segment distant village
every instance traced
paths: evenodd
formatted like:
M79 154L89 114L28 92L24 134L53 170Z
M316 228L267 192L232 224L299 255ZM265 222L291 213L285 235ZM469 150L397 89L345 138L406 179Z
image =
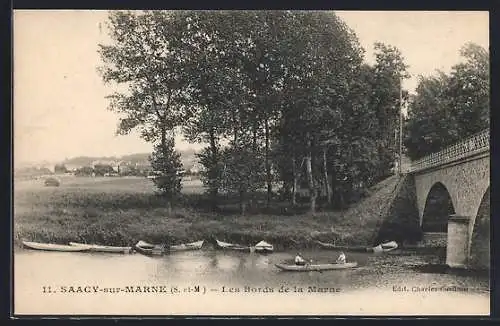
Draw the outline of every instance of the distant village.
M151 177L155 175L148 158L148 154L133 154L133 159L95 159L84 157L69 159L58 163L48 162L44 162L36 164L29 164L19 167L14 170L14 177L17 179L29 179L53 175L68 175L92 177L104 177L134 176ZM184 168L182 172L185 175L198 175L200 171L201 166L196 160L194 153L187 153L187 155L183 153L182 158Z

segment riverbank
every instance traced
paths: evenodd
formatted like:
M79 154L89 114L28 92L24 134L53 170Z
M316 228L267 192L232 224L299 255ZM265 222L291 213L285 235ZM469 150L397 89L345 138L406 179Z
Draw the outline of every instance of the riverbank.
M370 196L347 211L319 211L313 215L307 212L307 204L292 208L287 203L275 202L270 209L259 208L241 217L237 212L237 202L229 198L222 198L220 213L209 212L199 183L185 182L183 199L169 214L164 199L155 193L150 180L139 178L77 178L63 180L61 187L53 188L35 185L16 187L14 201L14 242L19 245L21 240L66 244L70 241L123 246L135 244L139 239L154 243L176 244L206 239L214 239L246 245L254 245L262 239L272 243L277 250L309 248L317 246L317 240L343 246L372 246L382 222L380 211L384 201L390 200L398 181L397 177L391 177L373 188ZM256 206L265 206L263 202L256 201Z

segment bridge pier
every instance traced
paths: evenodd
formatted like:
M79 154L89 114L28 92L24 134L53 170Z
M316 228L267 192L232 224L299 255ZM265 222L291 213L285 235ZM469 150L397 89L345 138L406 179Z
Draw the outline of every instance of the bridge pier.
M446 264L453 268L467 268L469 256L470 221L473 219L468 216L464 216L453 214L449 216L448 226L447 243Z

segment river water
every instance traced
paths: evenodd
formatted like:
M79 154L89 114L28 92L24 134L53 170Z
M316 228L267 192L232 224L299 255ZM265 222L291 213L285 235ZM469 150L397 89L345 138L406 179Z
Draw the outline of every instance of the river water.
M269 255L208 250L176 253L161 257L148 257L138 254L66 253L19 250L14 253L14 310L16 314L140 315L393 315L488 315L490 310L489 279L487 275L451 272L431 267L440 262L436 257L409 253L404 255L378 255L359 253L347 253L347 261L358 261L359 267L354 269L318 272L284 272L277 269L274 264L293 259L295 252L274 253ZM338 253L331 251L303 251L303 255L318 262L328 262L334 260Z

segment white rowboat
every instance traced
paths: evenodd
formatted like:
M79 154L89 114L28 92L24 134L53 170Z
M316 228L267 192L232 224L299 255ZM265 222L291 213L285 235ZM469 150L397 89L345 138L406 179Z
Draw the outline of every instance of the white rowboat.
M216 239L217 247L221 249L225 249L241 251L247 251L251 252L253 248L247 246L243 246L241 245L228 243L217 240Z
M178 251L182 251L197 250L201 249L204 243L204 239L200 241L177 245L171 245L169 249L173 252Z
M66 245L53 244L24 241L23 242L23 246L30 249L39 250L51 251L68 252L81 252L88 251L91 249L87 247L74 246Z
M274 251L274 246L264 241L260 241L259 243L254 246L255 250L255 252L260 253L270 253Z
M95 252L116 253L131 253L132 251L132 247L107 246L91 244L86 244L73 242L69 242L70 246L81 247L87 247L90 251Z

